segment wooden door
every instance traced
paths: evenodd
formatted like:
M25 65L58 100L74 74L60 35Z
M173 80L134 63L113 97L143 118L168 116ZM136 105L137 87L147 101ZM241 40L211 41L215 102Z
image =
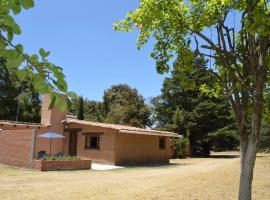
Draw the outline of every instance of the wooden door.
M70 132L69 141L69 155L72 156L76 156L77 154L77 132L73 131Z

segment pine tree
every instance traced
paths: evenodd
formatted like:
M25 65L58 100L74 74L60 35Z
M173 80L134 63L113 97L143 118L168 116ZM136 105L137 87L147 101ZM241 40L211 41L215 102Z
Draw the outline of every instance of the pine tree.
M84 101L82 96L80 96L79 101L79 106L77 107L79 107L77 115L77 118L80 120L84 120Z

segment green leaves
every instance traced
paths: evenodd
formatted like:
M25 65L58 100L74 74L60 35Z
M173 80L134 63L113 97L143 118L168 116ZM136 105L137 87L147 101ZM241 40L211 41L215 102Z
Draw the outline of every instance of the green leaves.
M9 59L6 64L7 68L12 69L10 68L14 68L17 69L20 65L21 67L21 65L23 61L23 60L21 57L17 59Z
M51 97L51 102L49 106L49 109L51 109L56 106L63 112L63 111L67 110L68 106L68 98L67 100L66 96L63 95L55 92L53 92L52 94L51 92L50 99Z
M25 9L29 9L33 7L34 7L34 1L32 0L21 0L22 5Z
M16 73L18 78L19 78L20 81L23 81L26 77L27 73L26 70L18 70L20 71L16 71L18 72Z
M15 0L14 3L13 3L11 8L14 14L15 15L19 14L21 11L21 4L20 0Z
M222 97L224 94L224 90L221 85L220 86L217 82L215 85L214 83L214 87L210 87L205 84L202 84L200 87L200 92L207 95L208 96L218 98Z
M105 118L105 122L121 124L127 124L138 127L144 127L151 124L150 117L150 112L148 107L145 103L143 97L139 95L137 89L133 88L125 84L120 84L118 85L114 85L112 86L104 92L103 101Z
M13 33L19 35L17 34L21 34L21 31L19 26L11 16L8 15L6 16L5 25L10 27L12 29Z
M42 58L45 62L46 58L47 57L50 55L50 51L48 51L46 52L42 47L39 51L39 53L42 57Z
M62 109L67 109L67 101L63 100L59 94L65 94L69 95L74 96L72 93L68 93L68 87L63 73L62 68L57 66L52 63L48 62L47 58L50 54L50 51L46 51L41 47L38 54L30 55L24 52L24 47L20 44L13 44L13 36L21 34L21 30L19 26L16 22L11 14L12 11L15 15L21 12L22 8L27 9L34 7L34 0L0 0L0 58L3 58L5 60L5 64L8 70L14 70L21 83L27 77L32 81L33 85L37 92L41 94L50 94L54 97L51 106L57 105Z

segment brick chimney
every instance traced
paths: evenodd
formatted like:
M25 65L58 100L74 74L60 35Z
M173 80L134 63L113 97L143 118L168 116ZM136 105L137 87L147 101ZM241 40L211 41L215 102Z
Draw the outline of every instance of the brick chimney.
M49 125L53 127L58 126L62 126L62 125L61 121L65 119L66 117L67 112L62 112L57 106L53 108L50 111L49 106L51 101L50 96L51 95L47 94L43 96L42 101L41 119L41 124L46 126L50 126ZM65 98L65 96L62 97Z

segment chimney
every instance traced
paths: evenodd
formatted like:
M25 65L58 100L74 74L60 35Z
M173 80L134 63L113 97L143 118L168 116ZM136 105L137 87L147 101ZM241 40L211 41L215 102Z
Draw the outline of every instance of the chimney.
M43 96L42 102L41 119L41 124L47 126L53 126L51 127L62 125L61 121L65 119L66 117L67 112L65 111L63 112L56 106L50 110L49 107L51 101L50 96L51 95L47 94ZM63 98L67 98L64 96L63 94Z

